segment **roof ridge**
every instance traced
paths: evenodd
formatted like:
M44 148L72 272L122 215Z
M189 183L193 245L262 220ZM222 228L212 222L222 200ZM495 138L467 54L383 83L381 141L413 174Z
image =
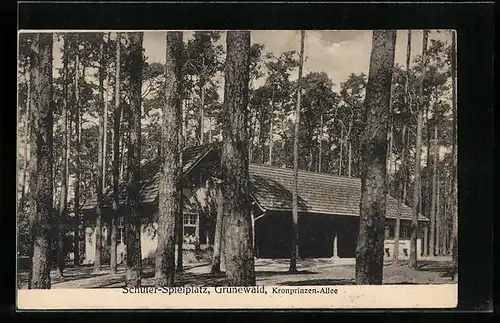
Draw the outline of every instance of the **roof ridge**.
M309 174L315 176L329 178L341 179L349 181L360 181L361 179L357 177L339 176L339 175L324 173L320 173L312 171L299 169L299 173L304 173ZM293 168L275 166L262 164L250 163L249 166L252 167L257 167L266 168L272 170L283 170L293 172Z

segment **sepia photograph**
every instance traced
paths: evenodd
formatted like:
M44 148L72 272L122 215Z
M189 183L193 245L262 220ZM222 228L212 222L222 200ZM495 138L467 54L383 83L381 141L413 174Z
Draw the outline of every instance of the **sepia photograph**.
M455 30L412 30L21 30L18 34L17 201L17 290L110 290L121 295L149 293L183 294L225 294L226 298L262 293L262 297L298 295L304 298L321 295L345 294L341 287L353 285L450 287L456 305L458 277L457 133L457 38ZM424 288L419 295L422 302L437 295Z

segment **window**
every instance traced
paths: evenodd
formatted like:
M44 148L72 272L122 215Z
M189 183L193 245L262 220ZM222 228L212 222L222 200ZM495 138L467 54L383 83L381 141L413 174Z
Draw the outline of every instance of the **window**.
M401 229L400 234L400 238L406 240L410 238L410 234L409 233L410 231L408 227L404 226L402 226Z
M183 228L184 242L187 244L191 244L195 243L198 237L196 235L197 228L198 222L198 215L196 214L184 214L183 223Z
M385 228L385 238L388 239L393 239L394 237L394 227L390 225L386 225Z
M123 217L118 217L117 229L117 242L116 240L117 245L120 244L125 243L124 240L124 223L123 225L124 220Z

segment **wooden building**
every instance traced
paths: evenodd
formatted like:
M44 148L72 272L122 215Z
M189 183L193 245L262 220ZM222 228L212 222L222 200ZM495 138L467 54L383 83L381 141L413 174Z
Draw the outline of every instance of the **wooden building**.
M299 235L299 255L304 258L354 258L359 227L359 208L361 189L360 179L303 171L299 171L298 183ZM292 196L293 170L284 168L252 164L249 166L252 204L252 221L254 228L254 250L257 258L288 258L290 254L292 225ZM184 210L183 216L184 248L189 249L210 247L213 243L216 213L215 187L220 161L220 152L216 145L211 144L187 148L184 152L183 178ZM143 258L153 257L156 249L156 221L158 214L158 189L160 164L158 160L154 160L141 167L142 179L140 195L143 217L141 244ZM82 207L86 226L86 246L84 263L92 263L94 258L94 246L95 200L90 200ZM388 195L387 199L385 257L391 257L394 246L393 234L397 209L397 201ZM401 211L400 258L407 258L409 253L409 238L411 215L411 208L402 204ZM103 230L103 246L110 245L106 241L110 221L112 214L111 188L107 188L102 202L103 218L105 225ZM419 239L417 251L420 255L426 242L428 219L420 214L419 224L424 242ZM119 260L123 257L125 250L121 226L124 214L120 211L118 248ZM120 209L123 210L127 187L123 181L120 185Z

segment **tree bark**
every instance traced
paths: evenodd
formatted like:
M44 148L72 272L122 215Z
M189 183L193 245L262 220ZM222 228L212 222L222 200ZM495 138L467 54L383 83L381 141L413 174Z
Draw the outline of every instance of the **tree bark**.
M31 106L31 78L30 68L28 65L27 75L26 77L27 91L26 110L24 126L24 145L23 149L24 153L24 164L21 169L22 169L22 179L21 196L19 201L18 210L19 213L23 213L25 204L26 196L26 182L28 170L29 160L29 155L30 150L29 147L31 122L30 124L31 114L30 108Z
M211 269L211 273L221 273L221 256L223 232L222 224L223 216L223 199L221 189L220 187L217 187L217 214L215 231L214 238L214 245L212 261Z
M183 32L167 32L166 38L165 101L162 112L161 167L159 189L158 247L156 257L155 286L173 286L175 278L175 267L176 223L180 212L179 203L181 191L181 168L179 154L179 129L181 125L181 93L179 85L182 81L182 64L181 57L183 49Z
M105 70L104 53L104 42L103 35L102 32L99 36L99 58L98 56L99 66L98 76L99 82L98 106L99 120L99 132L98 155L96 169L97 167L96 186L96 214L95 233L96 231L95 240L95 251L94 272L99 272L101 268L102 258L102 213L101 206L103 191L103 175L104 161L105 159L103 154L104 150L104 125L105 121L104 110L105 103L104 102L104 74Z
M373 34L372 49L370 63L369 77L366 89L365 108L365 127L362 144L361 182L360 225L356 251L356 284L361 285L382 285L382 280L384 237L384 224L386 209L386 197L387 193L386 170L387 137L391 84L394 62L396 35L396 30L374 30Z
M204 114L205 94L205 80L203 80L202 83L201 87L200 110L200 117L199 128L200 133L199 144L202 145L204 144Z
M453 126L452 135L453 139L452 149L453 163L452 186L451 184L452 192L452 198L451 202L452 210L452 237L451 242L452 246L453 268L453 274L455 274L458 269L458 219L457 204L458 200L457 177L457 147L456 149L457 141L457 115L456 74L456 32L452 30L452 55L451 66L452 88L452 104Z
M125 218L127 258L126 287L137 287L141 286L142 267L141 244L141 218L139 194L141 176L140 172L141 152L141 96L143 61L143 32L133 32L128 34L129 38L129 60L130 94L130 108L128 109L129 135L128 147L127 188L127 214Z
M50 289L51 284L50 275L50 259L51 233L53 221L53 172L53 86L52 65L53 37L52 33L35 34L32 45L31 69L35 90L35 97L33 109L34 121L33 134L35 139L32 143L32 151L36 156L36 172L30 175L32 186L30 190L34 194L35 200L34 211L31 218L32 238L33 243L29 282L29 289Z
M227 284L231 286L255 286L255 276L253 250L252 245L249 188L248 151L248 140L246 130L246 114L248 103L250 35L250 31L228 31L226 35L227 51L225 70L225 80L223 114L225 121L223 127L223 143L221 163L222 183L222 193L224 204L223 226L224 230L224 250Z
M417 121L416 147L415 160L415 172L414 189L411 228L410 251L410 257L409 264L410 268L417 269L417 243L419 226L418 223L418 215L421 209L421 175L420 171L421 165L421 150L423 114L423 85L427 63L427 52L428 30L424 30L423 35L422 64L422 73L420 81L420 87Z
M318 157L318 173L321 173L322 171L322 149L323 131L323 114L321 114L320 119L320 131L318 149L319 150Z
M81 256L85 247L85 236L83 223L83 219L80 218L80 161L81 139L80 101L79 92L79 55L77 43L74 44L75 56L75 65L74 100L74 104L76 109L74 117L75 125L75 135L76 139L75 148L76 152L75 161L75 171L74 194L74 210L76 226L74 237L74 246L75 264L79 266L82 258Z
M301 29L300 36L301 34L300 41L299 65L298 84L295 116L294 135L294 165L293 180L292 203L292 226L291 249L289 271L291 273L297 273L297 259L299 256L299 241L298 218L298 162L299 136L300 118L302 82L302 75L304 55L304 45L305 31Z
M110 270L110 274L117 274L117 235L118 231L117 224L120 215L119 194L118 186L119 182L120 154L120 124L121 120L120 89L120 66L121 34L117 32L116 45L116 64L115 87L115 103L113 129L113 143L112 166L113 196L113 212L111 224Z
M339 164L338 175L341 176L342 176L343 157L343 149L344 131L343 126L341 126L340 146L339 157Z
M439 169L436 169L436 191L435 193L436 205L435 204L436 212L436 253L437 255L441 255L442 249L442 240L443 242L442 235L442 221L440 205L440 188Z
M405 140L406 134L406 125L403 125L402 134L402 143L401 166L400 175L398 189L397 212L395 222L394 240L393 261L394 264L398 264L399 260L399 245L400 227L400 223L402 208L404 202L404 198L406 194L405 186L406 174L406 144Z
M273 84L272 94L270 104L269 126L269 144L268 161L268 165L272 165L273 145L273 131L274 111L274 101L275 91L274 86Z
M69 156L68 115L68 46L68 41L65 34L63 37L64 44L63 45L63 102L62 112L63 126L62 135L63 151L62 155L63 160L62 163L61 190L59 208L58 247L57 248L58 252L57 261L59 275L63 278L63 273L65 266L66 253L64 249L65 225L67 214L68 184L69 169L68 171L69 164L68 160Z
M437 177L436 179L438 157L437 156L437 126L434 129L434 144L433 155L432 162L433 160L432 183L432 194L430 214L430 255L435 257L438 244L437 238L436 217L436 184Z

